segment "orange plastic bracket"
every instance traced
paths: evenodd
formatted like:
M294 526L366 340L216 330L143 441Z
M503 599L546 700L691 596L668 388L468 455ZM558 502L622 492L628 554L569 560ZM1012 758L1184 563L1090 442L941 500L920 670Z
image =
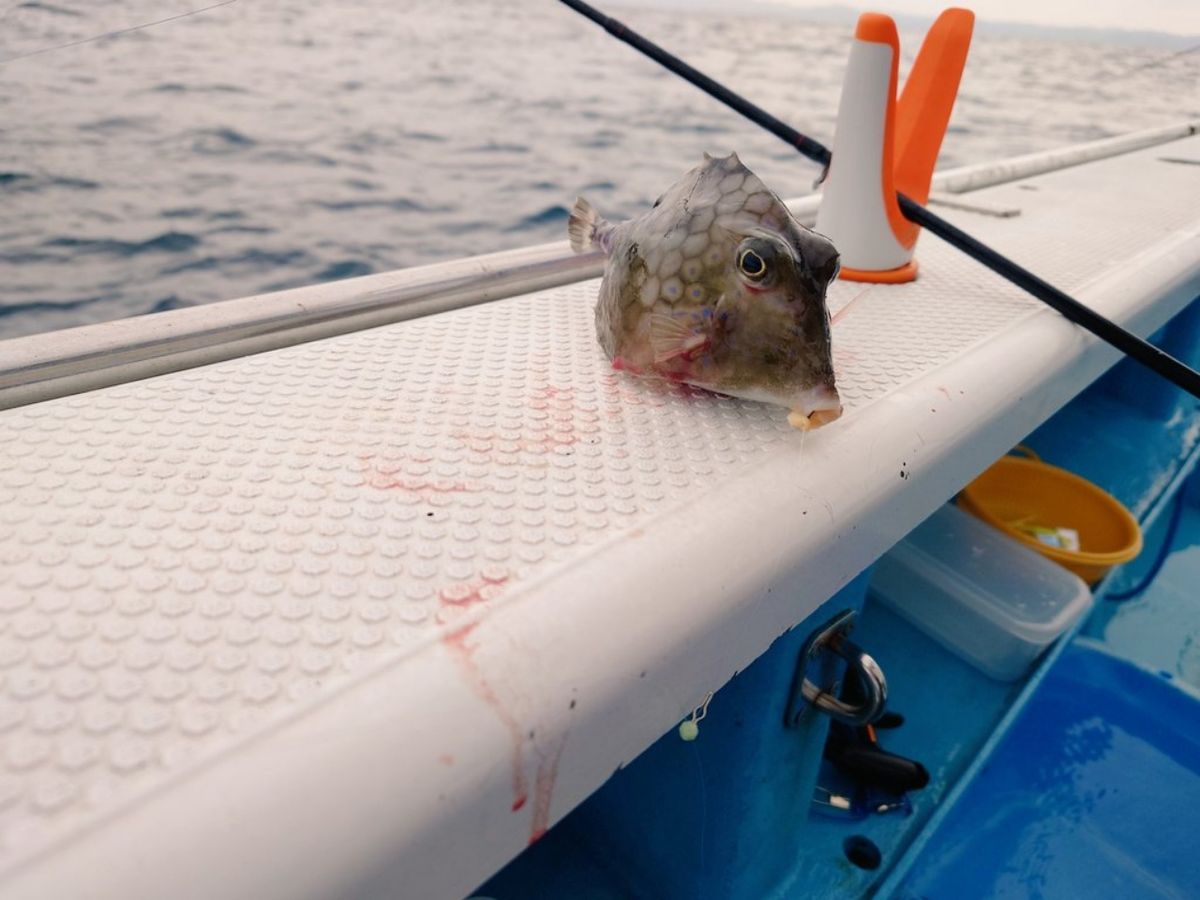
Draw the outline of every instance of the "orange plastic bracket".
M959 88L973 32L974 14L963 8L950 8L942 13L928 32L897 103L895 135L895 189L923 205L927 202L933 172ZM919 226L907 221L914 234Z
M899 40L893 20L884 14L866 13L860 17L856 31L859 40L890 45L894 53L884 133L882 184L885 195L883 202L891 229L902 247L913 247L920 228L903 216L896 200L897 190L924 205L927 201L933 172L957 94L973 33L974 14L968 9L952 8L944 11L930 29L915 60L902 94L896 99ZM915 264L911 263L898 270L879 272L843 271L843 277L852 277L856 280L903 281L915 277Z

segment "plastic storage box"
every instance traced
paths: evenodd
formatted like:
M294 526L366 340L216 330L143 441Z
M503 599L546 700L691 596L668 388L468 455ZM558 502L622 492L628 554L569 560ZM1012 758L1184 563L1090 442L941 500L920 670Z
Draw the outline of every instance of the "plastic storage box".
M993 678L1007 682L1021 677L1037 657L1088 610L1093 600L1087 585L1076 575L1027 548L964 511L948 504L933 514L879 560L869 588L878 599L946 647Z

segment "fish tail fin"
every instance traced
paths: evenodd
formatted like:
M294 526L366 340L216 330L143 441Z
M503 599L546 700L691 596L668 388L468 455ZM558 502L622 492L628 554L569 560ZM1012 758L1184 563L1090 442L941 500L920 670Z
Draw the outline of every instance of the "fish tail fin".
M607 239L612 229L611 224L601 217L585 198L578 196L571 211L567 228L571 246L575 253L583 253L595 249L603 249L606 253L610 250Z

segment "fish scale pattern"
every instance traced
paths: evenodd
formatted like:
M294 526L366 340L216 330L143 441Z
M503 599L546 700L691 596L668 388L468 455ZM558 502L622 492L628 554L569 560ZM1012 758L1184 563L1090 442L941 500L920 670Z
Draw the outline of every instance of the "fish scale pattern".
M0 413L0 871L183 773L373 669L422 651L464 615L486 614L527 580L686 502L689 496L775 453L797 453L804 437L787 426L784 410L612 372L596 343L592 316L598 283L588 282ZM887 288L837 283L831 294L832 310L850 306L834 328L835 361L848 417L1039 308L1035 303L927 237L919 250L923 277L914 285ZM1150 189L1130 196L1125 218L1066 255L1038 219L1022 227L1017 255L1070 291L1195 216L1189 203L1137 205ZM1107 201L1064 189L1072 210L1056 214L1057 231L1084 230ZM1019 202L1032 195L1006 189L988 193Z

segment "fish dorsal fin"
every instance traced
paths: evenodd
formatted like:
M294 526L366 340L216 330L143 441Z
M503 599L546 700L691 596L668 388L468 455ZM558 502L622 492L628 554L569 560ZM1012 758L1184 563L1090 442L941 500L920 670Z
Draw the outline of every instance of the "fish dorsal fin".
M781 233L792 215L775 193L770 190L758 176L745 166L734 151L727 156L722 158L709 157L698 173L695 195L710 197L718 217L732 231L744 233L748 227L757 226Z

